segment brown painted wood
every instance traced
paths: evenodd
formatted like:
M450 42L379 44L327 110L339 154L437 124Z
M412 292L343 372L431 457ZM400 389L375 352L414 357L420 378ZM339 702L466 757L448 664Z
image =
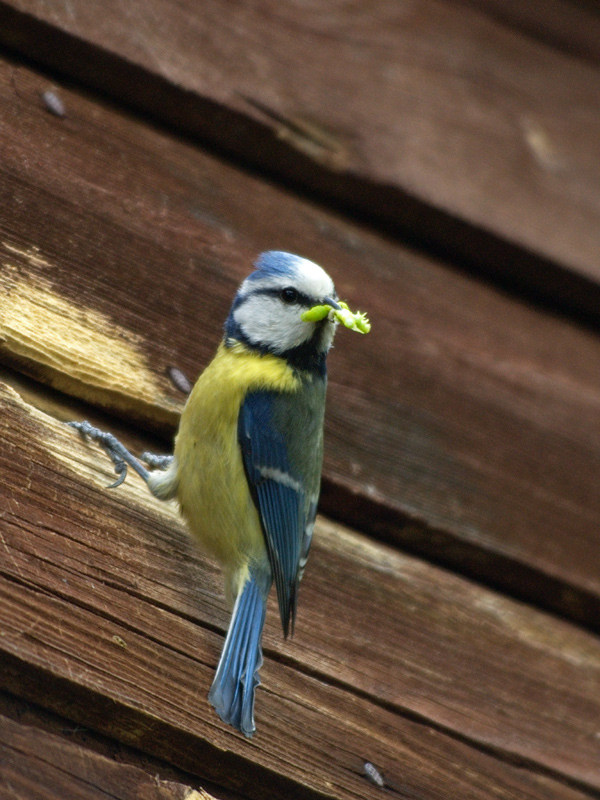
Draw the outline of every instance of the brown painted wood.
M102 800L216 800L208 792L161 779L133 766L117 763L69 740L0 716L0 796L17 800Z
M270 606L264 642L266 659L257 700L257 734L250 743L219 722L206 699L228 618L216 569L195 551L171 506L156 502L134 476L117 491L109 491L110 467L95 447L83 444L79 437L5 387L0 408L0 490L2 494L0 589L0 687L123 743L131 745L208 780L252 797L376 797L378 791L362 778L362 762L369 759L406 792L424 798L443 796L478 797L579 797L565 782L579 786L582 792L599 790L600 639L558 620L321 520L302 592L295 640L283 642L274 601Z
M175 140L62 88L66 117L49 114L40 95L52 85L46 78L6 63L0 71L0 93L3 110L0 203L1 359L60 390L165 436L167 451L183 396L165 375L175 365L194 378L212 356L236 285L260 250L273 247L292 250L322 262L335 278L341 296L372 314L373 330L366 338L340 330L331 358L323 509L333 516L585 622L597 626L600 589L600 490L596 479L599 451L600 343L595 335L522 303L290 195Z
M34 378L31 384L4 368L0 408L0 688L199 779L247 797L379 797L362 772L366 758L383 770L389 789L402 797L584 798L600 793L599 637L321 518L303 591L296 639L283 642L272 604L265 634L265 662L257 706L259 732L250 743L219 722L205 699L228 620L216 569L192 548L173 509L156 503L133 476L117 493L106 490L111 471L101 453L54 420L70 418L77 397L138 449L147 431L170 439L183 398L166 375L174 365L193 377L211 356L233 291L259 249L282 246L319 260L334 276L342 296L371 312L375 330L364 339L341 330L332 359L323 506L337 517L597 628L598 614L598 430L600 343L595 334L534 308L309 203L12 62L0 63L0 361ZM68 12L25 1L0 4L0 39L11 46L244 159L403 230L442 251L513 278L528 264L535 272L519 280L552 296L580 291L561 305L594 309L598 271L591 257L597 241L596 164L587 165L585 136L596 134L580 124L593 106L598 68L515 32L493 18L493 0L474 12L467 4L376 5L368 18L343 3L305 19L303 9L237 4L224 24L206 5L202 23L213 37L200 52L187 5L172 8L156 0L131 22L136 5L106 3L102 24L75 0ZM185 784L155 783L149 770L118 764L93 748L6 718L0 706L0 778L29 797L188 796ZM366 57L359 74L347 68L358 53ZM327 87L318 71L330 64ZM35 381L59 389L50 396Z
M460 261L551 298L555 304L583 309L598 322L600 219L596 198L600 192L600 131L596 112L600 78L597 66L533 39L469 5L429 0L414 4L380 0L367 8L339 0L322 13L301 4L230 2L227 15L217 0L198 6L192 2L104 2L100 23L94 4L76 0L66 6L33 0L0 3L0 37L5 44L196 136L229 153L344 204Z
M537 4L523 3L518 0L459 0L460 3L473 9L487 14L518 32L529 36L553 47L591 62L597 67L600 63L600 51L598 45L600 38L600 16L597 5L586 0L546 0L543 6Z
M241 795L200 780L195 776L177 769L171 764L97 733L89 728L58 715L30 701L0 690L0 723L3 727L2 742L15 744L11 758L18 774L30 775L28 798L33 797L31 783L37 791L56 789L51 781L30 781L40 773L34 759L44 758L54 765L60 764L67 779L77 786L86 763L90 762L97 777L93 788L105 789L108 784L117 795L135 785L136 778L142 787L137 796L143 800L154 797L151 792L152 783L165 793L169 791L177 798L182 795L187 800L241 800ZM58 797L70 800L74 788L66 792ZM64 763L75 760L80 763L69 766ZM12 794L10 800L21 796Z

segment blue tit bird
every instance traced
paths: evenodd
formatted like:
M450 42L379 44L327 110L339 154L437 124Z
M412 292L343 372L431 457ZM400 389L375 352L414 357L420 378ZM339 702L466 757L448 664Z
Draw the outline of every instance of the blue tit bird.
M261 641L268 595L274 581L284 637L293 629L300 581L308 555L314 526L321 479L327 357L338 321L329 314L316 322L303 321L302 314L318 304L340 309L332 280L318 264L288 253L272 251L259 256L255 271L240 285L225 324L224 338L215 356L196 383L182 413L172 461L166 471L151 472L147 481L153 493L162 498L176 497L191 533L223 566L227 596L233 604L232 618L209 697L221 719L250 737L255 730L254 697L262 661Z
M148 472L117 440L85 423L71 423L83 433L101 443L110 454L123 481L128 463L146 480L151 491L160 499L176 498L192 535L223 566L226 593L234 609L209 698L221 719L249 737L255 732L254 703L262 657L261 641L269 592L274 581L284 637L294 628L299 585L309 552L319 496L323 449L323 427L326 387L326 359L339 319L347 326L366 333L369 321L338 303L333 281L319 265L287 252L271 251L262 254L255 263L255 270L241 283L226 321L224 336L214 358L196 382L183 411L172 457L142 457L148 463L163 468Z

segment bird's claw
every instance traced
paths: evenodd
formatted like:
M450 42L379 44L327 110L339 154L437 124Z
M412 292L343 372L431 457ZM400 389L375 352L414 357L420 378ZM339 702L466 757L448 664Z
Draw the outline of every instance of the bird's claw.
M123 460L116 461L113 459L115 473L119 476L116 481L108 486L107 488L113 489L117 488L122 485L126 478L128 469L126 464ZM107 450L107 451L112 458L112 454Z
M127 476L128 466L130 466L147 482L148 472L113 434L101 430L86 421L80 422L67 422L66 424L79 431L83 438L96 442L103 448L113 463L115 472L118 476L117 480L107 488L118 488L125 480Z

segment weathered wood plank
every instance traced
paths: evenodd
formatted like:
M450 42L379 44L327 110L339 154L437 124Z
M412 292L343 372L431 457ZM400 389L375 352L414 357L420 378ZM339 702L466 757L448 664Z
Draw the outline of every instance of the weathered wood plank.
M207 780L259 797L247 781L268 782L272 796L376 797L361 775L362 759L372 760L393 780L420 797L450 796L571 797L563 781L596 792L600 787L600 641L590 634L361 537L321 521L302 593L296 638L282 642L275 605L271 603L264 640L266 658L258 700L256 737L249 743L219 722L205 699L228 619L215 569L192 549L172 507L159 504L132 478L116 493L104 489L111 472L98 452L7 388L2 394L0 473L3 515L0 525L0 544L4 553L0 570L0 686L115 739L158 756Z
M551 296L555 302L584 308L598 321L600 213L596 199L600 191L600 130L596 112L600 73L595 66L528 38L468 5L430 0L414 4L380 0L367 9L339 0L321 14L301 4L279 6L269 1L229 3L227 15L218 0L203 3L201 13L195 3L152 0L152 4L106 0L100 25L95 4L76 0L65 6L34 0L14 0L0 4L0 38L4 43L208 141L220 148L381 220L471 264Z
M16 800L114 800L216 800L206 792L159 778L131 765L117 763L80 745L74 744L65 739L0 716L0 796Z
M61 93L69 114L62 119L49 114L39 99L49 80L5 63L0 69L0 98L3 110L0 171L0 285L1 359L52 385L170 437L182 399L164 373L174 363L193 378L212 356L235 286L260 250L278 246L321 261L335 278L341 295L370 311L375 327L367 338L341 331L331 360L323 507L329 514L597 626L600 591L600 488L596 479L600 448L600 343L595 336L548 314L541 313L272 187L214 159L64 89Z
M490 15L494 19L510 26L520 33L530 36L565 52L585 59L596 65L600 64L600 52L598 46L600 39L600 17L597 6L584 0L547 0L543 5L519 2L521 0L458 0L462 4Z
M141 800L154 797L148 787L148 776L162 792L172 791L177 799L182 794L186 800L242 800L240 794L203 782L159 759L101 735L82 725L60 716L36 704L5 691L0 691L0 722L3 727L2 742L15 744L13 758L17 771L25 773L29 766L29 776L39 776L40 771L34 760L41 757L54 764L60 763L67 775L73 777L75 785L81 776L83 763L88 760L92 763L97 774L102 776L94 786L102 789L116 783L119 790L129 789L137 781L143 788L136 796ZM51 789L54 784L37 779L36 790ZM60 800L71 800L71 792L60 794ZM67 764L77 759L81 764ZM10 795L10 800L15 800L17 795ZM27 794L27 800L33 795Z

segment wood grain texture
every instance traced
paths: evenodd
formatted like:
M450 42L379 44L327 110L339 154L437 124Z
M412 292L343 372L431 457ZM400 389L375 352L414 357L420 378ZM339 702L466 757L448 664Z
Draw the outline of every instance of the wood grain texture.
M213 158L62 88L67 117L50 115L40 100L49 80L5 63L0 72L3 124L1 129L0 314L2 361L169 439L183 398L165 375L170 366L180 367L193 379L212 356L236 285L261 249L284 248L316 259L333 274L341 297L369 312L375 327L365 338L341 330L331 357L323 509L333 516L596 626L600 592L600 491L596 477L600 451L600 343L592 333L522 303L275 188Z
M132 766L117 763L71 742L66 739L0 716L0 796L16 800L136 800L216 800L206 792L159 778Z
M478 11L483 12L513 29L518 33L527 35L566 53L587 60L597 66L600 62L600 52L598 48L600 37L600 17L597 6L584 0L547 0L542 7L536 4L523 3L518 0L457 0L462 4Z
M596 114L597 64L552 34L533 33L532 17L508 3L501 16L494 1L376 3L366 11L342 0L317 13L304 4L232 3L227 17L217 2L204 4L200 21L189 2L107 3L99 10L76 0L64 8L37 0L0 1L0 42L147 115L137 121L17 63L0 62L0 364L0 502L0 690L88 730L138 757L125 766L90 745L9 718L0 699L0 788L29 797L188 797L190 784L216 786L224 798L376 798L382 791L364 776L364 761L376 764L397 797L579 800L600 795L600 639L595 634L468 581L465 573L599 629L600 587L598 582L600 341L593 332L535 308L244 172L241 165L260 165L289 186L301 185L419 242L539 291L562 307L585 309L598 322ZM138 450L150 433L170 440L183 398L167 375L174 366L193 378L212 355L234 288L260 249L291 249L324 263L345 300L370 312L375 328L368 338L340 332L331 361L323 508L369 533L461 570L463 578L320 517L294 641L282 641L274 601L269 608L255 738L248 742L218 720L206 698L228 620L217 569L193 549L173 506L157 504L133 475L118 492L104 488L114 478L103 454L61 424L79 398ZM149 119L164 121L239 159L238 168L151 127ZM191 781L157 781L140 763L162 764L164 778L187 774Z
M196 777L177 769L168 763L96 733L89 728L53 713L30 701L0 690L0 724L2 728L1 741L7 745L18 780L25 779L28 793L16 794L16 779L12 778L10 800L30 799L45 791L58 800L71 800L86 774L86 765L90 764L91 790L105 791L108 787L119 798L119 792L134 793L136 784L140 787L136 796L137 800L157 800L165 796L172 800L243 800L239 794L201 781ZM64 790L59 778L56 785L50 778L53 766L59 769L69 790ZM36 760L49 763L44 779L34 780L41 772Z
M439 785L451 797L574 797L600 788L600 640L576 628L321 520L302 593L295 640L282 641L274 598L270 606L264 640L265 660L257 703L257 733L251 743L220 722L205 699L228 618L215 568L193 550L172 506L157 503L133 477L118 492L107 491L111 469L96 448L82 443L71 431L28 404L7 386L2 391L0 477L2 499L0 589L0 687L112 738L159 757L204 779L253 797L376 797L378 790L362 778L362 761L370 760L405 791L424 798L439 796Z
M180 3L107 0L99 16L96 4L75 0L67 6L36 0L14 0L0 4L0 37L5 44L194 135L222 150L349 206L459 260L550 297L556 304L584 309L598 322L600 218L600 130L596 110L600 79L597 66L523 35L472 5L426 0L420 3L379 0L365 9L347 0L338 0L322 12L309 4L229 3L227 15L218 0L203 3L201 12L191 0ZM589 7L590 31L598 17Z

